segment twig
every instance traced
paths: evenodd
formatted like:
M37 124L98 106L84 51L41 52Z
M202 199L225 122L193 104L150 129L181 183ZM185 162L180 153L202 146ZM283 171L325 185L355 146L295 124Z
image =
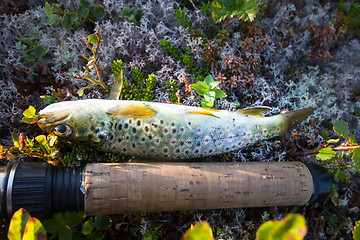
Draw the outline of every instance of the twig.
M290 152L286 153L286 157L293 157L302 156L313 155L318 154L320 150L316 149L317 150L313 150L301 152ZM360 145L356 145L358 146L342 146L331 148L334 151L343 151L352 150L360 147Z

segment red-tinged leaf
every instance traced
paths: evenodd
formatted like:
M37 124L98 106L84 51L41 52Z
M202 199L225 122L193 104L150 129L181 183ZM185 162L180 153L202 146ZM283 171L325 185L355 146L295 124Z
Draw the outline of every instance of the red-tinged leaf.
M43 240L47 239L46 231L45 230L40 221L36 218L33 217L29 219L26 225L24 233L23 238L22 240Z
M11 220L8 232L8 238L11 240L21 240L24 233L25 228L26 224L31 217L30 215L25 209L21 208L19 210L15 212Z

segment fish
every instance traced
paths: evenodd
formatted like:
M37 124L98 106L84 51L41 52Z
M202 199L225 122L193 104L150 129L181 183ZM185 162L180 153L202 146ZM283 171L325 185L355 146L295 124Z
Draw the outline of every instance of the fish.
M314 111L311 107L269 117L264 117L264 113L272 108L261 106L247 108L236 111L231 111L156 102L122 100L88 99L54 103L46 107L39 112L40 117L38 122L38 126L49 133L54 133L59 139L105 152L146 159L173 160L198 158L231 152L254 144L259 141L272 138L277 136L283 138L287 132L306 119Z

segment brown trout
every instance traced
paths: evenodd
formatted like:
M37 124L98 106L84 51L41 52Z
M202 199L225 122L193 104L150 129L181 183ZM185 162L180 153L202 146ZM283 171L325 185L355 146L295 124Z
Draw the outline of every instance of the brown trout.
M244 109L234 112L204 108L162 103L133 101L89 99L55 103L48 106L39 112L40 118L38 124L42 129L55 134L60 138L71 142L89 147L105 152L145 158L166 160L171 159L187 159L220 154L230 152L255 143L260 140L280 136L285 136L288 131L304 120L313 112L312 107L270 117L264 117L263 113L269 110L269 107L256 107Z

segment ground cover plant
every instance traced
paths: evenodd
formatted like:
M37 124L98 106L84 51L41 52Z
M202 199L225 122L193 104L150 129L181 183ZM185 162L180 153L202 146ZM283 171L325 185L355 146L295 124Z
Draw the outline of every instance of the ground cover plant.
M0 3L0 24L2 31L0 38L0 160L3 165L30 155L34 155L52 164L74 166L91 162L138 161L118 156L100 153L62 142L51 135L47 135L35 125L38 110L53 102L92 98L157 101L230 110L261 105L272 107L269 115L311 106L316 110L309 120L290 133L285 150L278 139L272 139L244 149L221 156L204 159L208 161L292 161L315 162L326 167L334 177L333 191L327 201L304 206L243 209L188 211L172 213L148 213L111 216L111 225L103 229L96 218L85 218L75 225L65 223L59 227L70 229L75 234L96 235L110 239L180 239L195 222L208 222L214 239L254 239L258 228L264 223L271 220L267 227L284 222L288 213L297 213L305 217L307 228L305 239L351 239L359 234L359 206L359 144L360 78L359 4L355 1L280 1L265 0L240 1L224 0L144 1L140 0L126 1L60 1L53 1L5 1ZM4 224L0 234L6 236L9 226ZM59 215L51 219L65 219ZM59 235L59 230L49 234Z

